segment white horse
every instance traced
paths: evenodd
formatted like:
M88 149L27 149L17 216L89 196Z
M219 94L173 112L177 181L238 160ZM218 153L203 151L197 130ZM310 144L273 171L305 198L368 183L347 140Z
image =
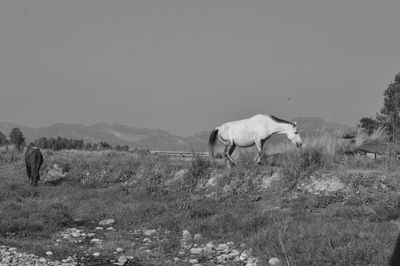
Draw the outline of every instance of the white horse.
M231 156L236 146L241 147L249 147L256 145L258 153L254 160L259 165L263 152L263 148L265 141L275 134L286 134L287 138L298 147L302 147L302 141L298 133L296 122L290 122L271 115L258 114L246 119L228 122L223 124L212 131L209 138L209 154L214 161L214 146L218 135L220 141L226 146L223 153L225 158L234 166L234 162Z

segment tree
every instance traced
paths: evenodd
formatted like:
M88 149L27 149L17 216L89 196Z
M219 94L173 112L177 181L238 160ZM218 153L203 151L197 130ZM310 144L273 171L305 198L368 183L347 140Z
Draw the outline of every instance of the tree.
M101 141L99 145L100 145L100 149L104 150L106 149L110 149L113 147L111 145L104 141L105 142Z
M7 140L6 135L4 135L1 131L0 133L0 146L3 146L7 144Z
M19 151L23 150L22 149L22 145L25 143L25 139L23 135L23 134L19 128L13 128L11 131L9 136L11 144L13 144L14 145L16 150Z
M124 151L128 152L129 150L129 146L127 145L123 145L121 148L122 151Z
M37 147L44 149L48 149L49 147L49 142L46 137L41 137L35 142Z
M364 117L360 119L360 122L358 126L367 130L367 134L370 135L378 128L379 128L379 122L371 117Z
M400 134L400 72L395 77L393 82L389 83L388 87L384 92L384 101L383 106L380 111L380 114L377 115L376 120L379 126L383 126L390 137L390 140L395 141L399 140Z
M92 150L94 150L94 151L98 150L98 146L97 143L94 143L92 146Z
M87 142L85 146L85 150L92 150L92 144L89 142Z

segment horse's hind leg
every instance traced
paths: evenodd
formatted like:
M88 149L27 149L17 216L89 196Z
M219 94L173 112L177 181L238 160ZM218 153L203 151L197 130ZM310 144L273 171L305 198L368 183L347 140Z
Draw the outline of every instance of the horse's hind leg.
M257 146L258 153L256 157L255 156L254 161L256 164L260 164L261 163L261 159L263 154L263 146L265 142L265 140L256 140L255 142L256 148Z
M230 155L232 154L236 146L237 145L233 144L231 145L226 145L223 153L225 157L226 158L228 163L232 164L230 165L235 165L235 164L233 160Z
M36 186L38 185L39 177L40 177L39 174L39 169L36 167L35 166L32 172L32 185Z
M234 151L236 147L235 143L234 145L233 143L232 146L230 146L228 154L229 154L230 157Z
M26 170L30 185L31 183L32 185L32 180L31 167L27 165L26 166Z

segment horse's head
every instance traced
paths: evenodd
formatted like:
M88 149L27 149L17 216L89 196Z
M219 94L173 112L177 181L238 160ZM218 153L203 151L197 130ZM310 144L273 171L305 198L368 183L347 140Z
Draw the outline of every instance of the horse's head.
M286 133L287 136L290 141L295 144L298 148L302 146L302 141L299 134L297 130L297 123L295 122L293 122L289 128L289 129Z

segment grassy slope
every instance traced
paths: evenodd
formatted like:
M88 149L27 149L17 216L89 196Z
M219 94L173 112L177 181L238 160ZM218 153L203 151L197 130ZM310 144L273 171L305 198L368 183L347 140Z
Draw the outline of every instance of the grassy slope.
M117 245L140 258L140 262L145 265L161 265L165 259L175 257L179 247L179 240L182 230L186 229L194 233L201 233L206 241L232 241L248 244L265 266L269 258L276 257L291 265L386 265L399 229L390 221L398 218L400 209L398 172L393 161L391 168L388 161L373 161L362 158L346 158L313 148L300 152L291 152L282 157L269 158L265 165L255 167L245 160L232 170L213 165L199 158L192 163L174 163L151 156L114 153L102 154L87 154L57 153L46 156L47 164L58 163L69 169L67 181L57 186L41 186L34 188L27 186L23 162L17 158L0 160L0 243L20 247L40 255L51 248L59 258L81 252L77 246L54 247L54 233L75 225L73 219L80 218L89 226L105 218L115 218L117 231L112 237L113 241L103 246L102 252L111 254ZM128 231L140 228L160 228L172 230L172 237L160 247L155 257L139 254L131 247ZM312 176L318 179L327 174L336 176L348 186L348 191L317 195L309 194L298 188ZM262 178L280 172L280 179L267 189L259 189ZM172 182L168 183L180 169L184 169L186 174ZM210 187L204 186L211 176L215 178L217 185ZM383 176L386 180L380 181L376 178Z

